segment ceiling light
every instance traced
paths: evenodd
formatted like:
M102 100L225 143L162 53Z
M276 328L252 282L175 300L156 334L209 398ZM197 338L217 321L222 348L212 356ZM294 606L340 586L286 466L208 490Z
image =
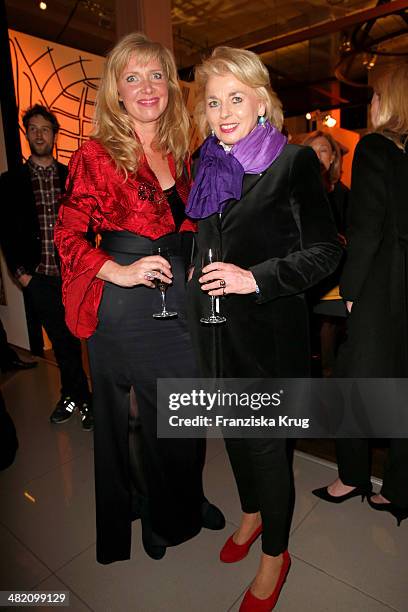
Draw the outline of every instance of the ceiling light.
M312 118L312 113L308 112L307 112L305 116L307 120L311 120Z
M337 123L337 120L329 114L325 116L322 122L324 125L330 128L334 127Z
M344 39L339 48L339 51L342 53L346 54L351 52L352 50L352 44L350 40L348 39Z
M39 8L42 10L46 10L47 9L47 5L46 2L41 1L39 4Z
M377 56L373 54L373 55L368 56L367 55L363 61L363 64L368 71L372 69L375 65L377 60Z

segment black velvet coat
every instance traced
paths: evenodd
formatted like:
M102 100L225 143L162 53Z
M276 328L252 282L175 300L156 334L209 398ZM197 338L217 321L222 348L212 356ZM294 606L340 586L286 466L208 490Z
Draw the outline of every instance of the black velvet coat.
M230 201L221 217L217 214L199 222L198 245L194 275L188 287L190 320L193 339L198 351L202 374L206 376L245 377L303 377L309 374L310 357L309 351L308 314L303 292L335 270L342 253L321 178L318 160L312 148L288 144L274 163L260 175L245 175L241 199ZM259 295L228 295L220 301L221 313L227 317L226 325L206 326L199 323L200 316L209 310L209 296L201 290L198 281L200 274L200 251L211 246L221 248L223 261L251 270L260 289Z
M379 134L371 134L364 137L357 146L353 162L347 256L340 284L340 295L354 303L348 322L348 339L340 352L336 374L340 376L361 377L408 377L408 198L407 193L408 155L389 139Z

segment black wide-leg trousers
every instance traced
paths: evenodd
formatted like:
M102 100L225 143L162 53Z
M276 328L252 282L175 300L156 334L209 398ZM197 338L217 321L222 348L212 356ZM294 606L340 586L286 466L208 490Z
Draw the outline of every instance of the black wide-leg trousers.
M185 280L184 263L181 257L175 255L171 260L174 281L167 293L168 308L179 313L178 319L154 320L151 315L161 309L159 291L142 286L126 289L106 282L98 314L99 322L98 328L88 342L94 394L94 437L97 541L97 558L102 564L130 558L132 516L135 512L134 493L141 501L139 509L144 530L156 541L169 545L176 545L196 535L202 527L201 508L204 497L202 485L202 471L205 454L205 441L190 439L157 439L156 378L189 378L197 375L195 362L185 316ZM141 238L138 253L127 253L111 250L102 241L102 247L110 252L118 263L127 264L150 252L155 243ZM137 406L137 417L130 410L130 389L134 390ZM137 449L129 449L129 440L137 445Z

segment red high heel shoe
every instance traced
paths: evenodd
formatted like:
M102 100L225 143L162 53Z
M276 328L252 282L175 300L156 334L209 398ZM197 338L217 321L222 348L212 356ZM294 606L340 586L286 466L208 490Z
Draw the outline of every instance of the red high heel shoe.
M271 612L275 607L279 597L282 588L287 576L291 563L291 559L288 551L283 551L283 562L275 589L269 597L265 599L260 599L254 596L250 589L250 587L246 592L244 598L239 609L239 612Z
M230 536L224 545L220 552L220 560L225 563L232 563L237 562L241 560L246 557L248 553L251 546L259 536L262 532L262 523L261 523L247 541L243 544L238 544L233 541L233 536Z

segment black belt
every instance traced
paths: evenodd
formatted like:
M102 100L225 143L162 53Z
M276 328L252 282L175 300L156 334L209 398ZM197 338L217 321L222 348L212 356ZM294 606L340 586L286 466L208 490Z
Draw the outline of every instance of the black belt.
M151 255L152 251L160 247L168 249L169 255L178 256L182 256L182 234L173 233L161 237L155 240L126 231L110 231L101 233L101 242L100 247L109 252L125 253L141 255Z

